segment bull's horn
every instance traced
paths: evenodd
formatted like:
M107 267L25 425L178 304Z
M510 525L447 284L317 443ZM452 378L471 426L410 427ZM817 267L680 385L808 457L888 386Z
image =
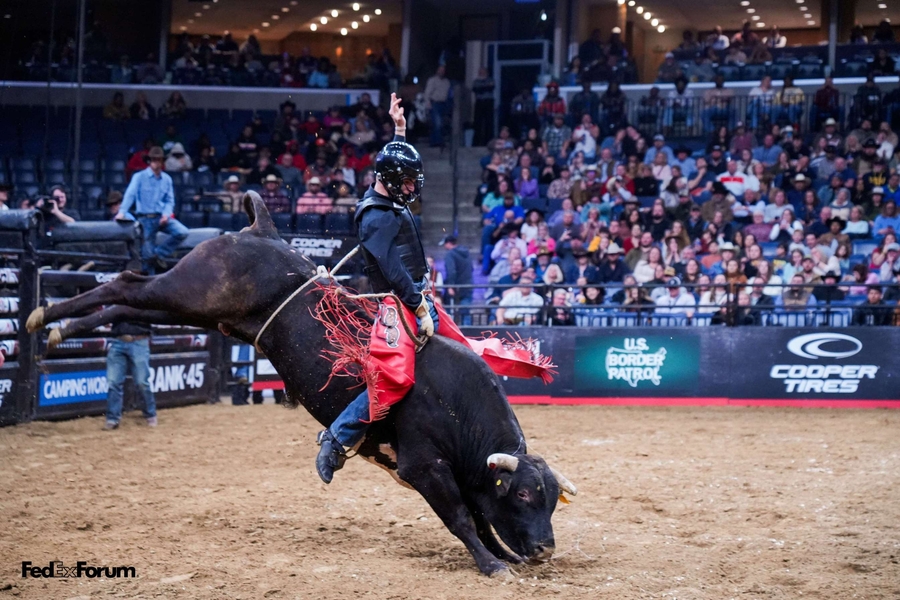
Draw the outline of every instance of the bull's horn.
M487 460L487 464L489 468L499 468L514 472L517 468L519 460L518 458L512 455L501 453L497 453L489 456Z
M554 476L557 481L559 486L564 492L568 493L573 496L577 495L577 489L567 478L554 468L549 467L551 472Z

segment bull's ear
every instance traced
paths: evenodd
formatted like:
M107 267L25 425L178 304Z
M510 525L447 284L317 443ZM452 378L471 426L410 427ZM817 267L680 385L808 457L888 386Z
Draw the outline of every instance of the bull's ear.
M508 471L497 469L494 474L495 475L494 486L495 491L498 498L505 497L509 492L512 481L512 474Z

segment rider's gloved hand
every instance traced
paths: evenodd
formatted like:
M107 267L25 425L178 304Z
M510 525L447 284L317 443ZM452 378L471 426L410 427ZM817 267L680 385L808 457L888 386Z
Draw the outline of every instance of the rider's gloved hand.
M437 314L433 306L433 302L429 296L423 294L422 301L416 310L416 316L419 323L419 335L425 334L428 338L433 336L436 328ZM434 318L432 315L434 312Z

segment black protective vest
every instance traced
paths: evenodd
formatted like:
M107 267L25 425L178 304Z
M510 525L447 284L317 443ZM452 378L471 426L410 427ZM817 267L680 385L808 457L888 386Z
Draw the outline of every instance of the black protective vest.
M373 207L388 208L400 219L400 229L394 241L400 255L402 263L414 282L418 282L427 276L429 269L426 260L424 249L416 224L408 207L400 208L388 198L379 194L371 187L357 204L354 221L355 219L358 229L365 211ZM366 250L364 246L360 245L365 262L364 271L369 279L370 285L374 293L382 293L395 291L383 274L380 267L371 253Z

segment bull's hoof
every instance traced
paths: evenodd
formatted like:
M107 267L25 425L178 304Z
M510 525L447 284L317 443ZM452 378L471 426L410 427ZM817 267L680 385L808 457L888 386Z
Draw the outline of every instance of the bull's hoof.
M510 568L505 565L501 567L489 573L488 572L489 577L494 580L504 582L514 582L516 578L515 575Z
M38 307L32 311L27 320L26 324L26 328L29 333L33 333L43 327L45 323L44 321L45 307Z
M63 340L60 328L53 328L48 337L48 348L53 348L59 345Z

